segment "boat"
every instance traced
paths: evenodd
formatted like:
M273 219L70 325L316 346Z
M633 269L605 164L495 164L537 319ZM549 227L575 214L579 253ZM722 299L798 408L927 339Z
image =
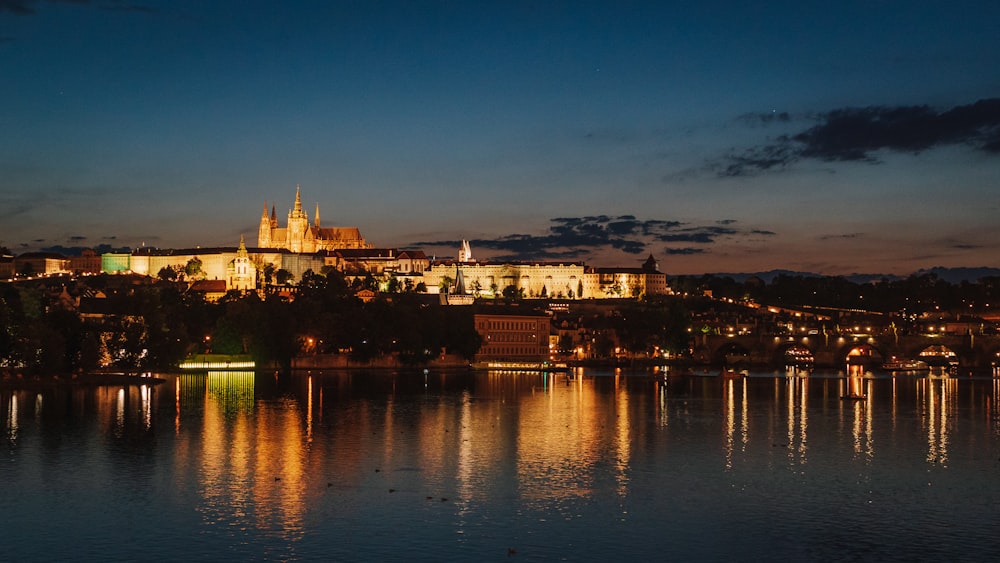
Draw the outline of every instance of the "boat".
M890 371L903 372L907 371L911 372L922 371L929 371L930 367L926 362L919 360L893 357L889 360L884 362L881 367L885 370Z

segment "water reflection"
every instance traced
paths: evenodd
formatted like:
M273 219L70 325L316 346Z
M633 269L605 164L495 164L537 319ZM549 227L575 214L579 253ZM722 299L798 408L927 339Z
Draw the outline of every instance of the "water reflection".
M949 418L955 407L958 380L950 378L939 379L923 378L917 380L918 399L922 402L920 421L927 434L927 462L945 464L948 460L949 432Z
M729 470L733 469L733 456L737 440L737 420L739 420L739 451L745 453L749 439L747 377L737 379L725 379L724 384L724 426L726 431L725 448L725 468Z
M436 545L506 542L511 529L525 552L539 549L564 528L574 543L601 528L610 537L658 536L664 529L681 530L674 538L696 537L718 518L754 532L740 537L740 542L787 537L787 522L808 522L797 530L805 540L827 532L834 517L884 526L904 498L920 508L943 506L936 494L948 491L948 511L965 497L951 492L991 473L1000 431L1000 379L904 376L859 371L752 374L748 377L688 376L589 370L564 374L353 372L306 373L277 377L270 373L218 372L172 376L161 386L70 387L33 392L0 390L0 416L11 451L0 477L34 475L44 466L36 497L65 476L56 467L61 458L77 462L66 474L86 475L96 483L134 482L154 488L133 505L113 509L143 516L163 530L183 530L198 541L225 543L219 551L235 559L385 559L411 549L415 559L434 559ZM622 547L593 540L585 552L537 552L537 558L611 558ZM447 552L440 559L490 559L488 552ZM819 505L838 507L825 521L814 508ZM45 461L24 467L23 459L32 454ZM874 482L885 494L869 504ZM99 498L124 502L104 489ZM67 505L78 507L94 501L76 499ZM783 517L777 522L765 518L775 510Z
M7 415L5 418L6 437L9 445L13 446L17 443L18 433L18 399L16 393L12 393L8 401Z

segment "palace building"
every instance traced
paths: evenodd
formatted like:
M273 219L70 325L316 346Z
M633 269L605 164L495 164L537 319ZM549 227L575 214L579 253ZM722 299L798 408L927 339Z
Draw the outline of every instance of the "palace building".
M506 289L512 287L525 298L570 299L636 298L641 296L667 294L671 292L664 273L660 272L655 260L651 254L641 268L591 268L580 262L480 261L473 259L469 242L462 241L457 260L441 260L432 262L422 276L428 293L468 294L477 297L498 297Z
M297 185L294 206L288 213L286 227L279 227L275 208L273 204L269 217L266 202L260 221L257 247L262 248L275 248L284 249L294 253L302 253L309 254L328 250L373 248L361 235L358 227L321 227L319 208L317 203L314 223L310 225L308 217L302 206L299 186Z

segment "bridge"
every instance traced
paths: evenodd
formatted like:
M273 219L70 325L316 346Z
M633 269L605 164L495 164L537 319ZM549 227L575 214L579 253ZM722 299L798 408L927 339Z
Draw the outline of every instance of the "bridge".
M695 339L693 352L696 361L718 364L725 363L727 357L745 356L751 365L779 367L786 364L786 354L791 350L809 350L817 366L836 367L846 365L849 355L860 355L875 363L893 357L917 359L924 350L932 349L952 353L962 368L990 367L998 358L1000 351L1000 336L968 333L963 335L944 334L926 335L905 335L887 332L882 334L835 334L823 333L793 336L783 335L700 335Z

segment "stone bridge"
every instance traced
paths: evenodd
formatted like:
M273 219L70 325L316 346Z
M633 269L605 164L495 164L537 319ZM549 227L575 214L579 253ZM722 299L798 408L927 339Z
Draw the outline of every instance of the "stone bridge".
M990 367L1000 352L1000 336L974 334L956 335L900 335L891 333L863 335L816 334L797 336L752 335L746 336L700 335L694 341L694 356L697 361L718 364L724 363L727 357L744 355L749 358L750 365L779 367L786 364L786 353L793 347L808 349L818 366L835 367L846 365L849 353L860 351L874 363L895 356L901 358L918 358L921 352L933 347L953 352L961 367L970 368Z

